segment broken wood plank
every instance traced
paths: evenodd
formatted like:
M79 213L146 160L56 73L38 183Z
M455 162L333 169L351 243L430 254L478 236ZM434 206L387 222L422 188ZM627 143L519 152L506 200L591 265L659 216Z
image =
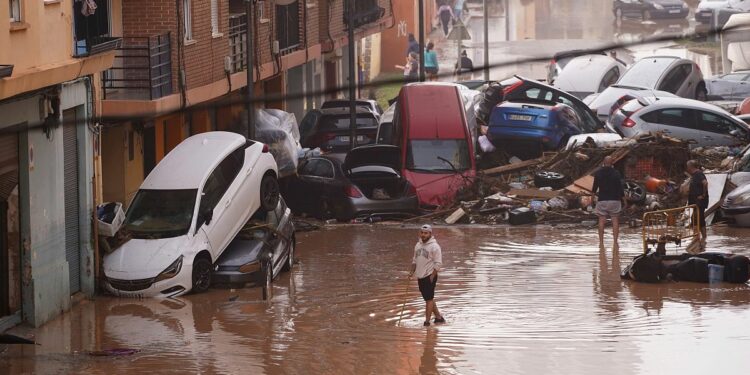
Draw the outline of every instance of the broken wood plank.
M437 216L453 211L452 207L451 209L447 209L435 211L424 215L414 217L403 220L403 222L410 222L425 219L431 218Z
M584 193L592 193L594 180L594 176L588 175L583 177L582 177L575 181L565 189L575 194Z
M513 195L520 198L531 198L550 199L556 197L560 195L560 191L556 191L533 189L511 189L506 195Z
M509 172L523 169L535 166L541 163L544 160L540 159L532 159L513 164L506 165L498 167L483 170L482 173L488 175L505 173Z
M466 212L461 208L459 208L453 212L450 216L445 219L446 224L454 224L464 216L465 216Z

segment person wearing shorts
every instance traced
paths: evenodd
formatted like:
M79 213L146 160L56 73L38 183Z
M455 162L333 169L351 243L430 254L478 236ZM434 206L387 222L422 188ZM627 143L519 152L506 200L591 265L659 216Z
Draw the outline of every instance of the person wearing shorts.
M420 228L419 239L415 247L409 278L416 275L419 289L426 304L425 311L425 318L424 326L429 326L431 317L434 312L435 318L433 323L444 323L445 320L439 311L436 303L434 300L434 296L438 278L438 273L442 265L442 258L441 249L433 235L431 225L424 225Z
M611 218L613 230L613 251L617 251L619 247L618 239L619 235L619 216L625 203L623 183L622 175L613 167L612 157L606 156L600 169L594 175L594 181L592 191L598 197L595 212L599 219L598 226L599 245L600 249L605 249L604 242L604 231L606 224L607 218Z
M705 215L705 211L708 207L709 196L708 193L708 184L707 179L701 168L700 164L695 160L689 160L687 163L687 172L691 175L689 187L688 200L688 205L695 205L699 208L697 214L700 227L700 241L701 249L705 249L707 235Z

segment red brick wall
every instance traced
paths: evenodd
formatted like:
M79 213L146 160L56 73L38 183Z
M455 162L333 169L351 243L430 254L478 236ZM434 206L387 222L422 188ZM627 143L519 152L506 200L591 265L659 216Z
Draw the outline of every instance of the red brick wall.
M184 45L184 64L186 72L187 89L203 86L225 78L224 67L224 58L229 55L228 25L229 9L228 0L219 0L219 31L224 35L216 38L212 37L210 0L192 0L192 30L195 43Z

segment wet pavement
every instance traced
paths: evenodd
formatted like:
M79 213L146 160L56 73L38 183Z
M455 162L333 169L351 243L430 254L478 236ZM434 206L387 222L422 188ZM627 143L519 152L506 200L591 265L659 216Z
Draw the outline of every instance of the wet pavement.
M169 300L137 300L102 297L80 303L70 312L31 333L16 327L15 334L34 334L40 346L0 348L0 373L75 373L102 374L190 373L219 374L247 373L292 374L323 373L570 374L717 373L746 368L750 325L750 289L749 285L678 283L654 285L620 281L619 272L640 249L638 231L625 231L619 253L598 250L595 230L540 227L437 227L436 236L443 248L444 268L439 277L437 302L449 323L423 328L423 305L414 282L405 282L418 229L379 225L343 226L298 234L298 264L291 273L283 273L275 283L271 303L261 301L260 288L221 290ZM713 250L750 254L746 244L747 230L712 228L708 245ZM136 348L141 352L124 357L92 357L86 352L113 348ZM403 320L397 325L404 300Z

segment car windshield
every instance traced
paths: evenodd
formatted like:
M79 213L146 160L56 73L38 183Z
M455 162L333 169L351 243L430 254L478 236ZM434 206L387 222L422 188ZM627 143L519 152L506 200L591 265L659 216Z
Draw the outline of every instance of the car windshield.
M124 227L133 238L145 238L152 239L176 237L187 234L191 225L197 194L197 189L172 190L147 190L143 189L138 191L127 213Z
M450 164L458 171L463 171L471 168L471 164L468 143L463 139L450 139L446 140L413 140L409 142L406 159L407 169L414 171L439 172L452 172L453 170Z
M347 114L346 116L325 116L320 119L319 130L344 130L349 129L350 118ZM358 120L356 124L357 128L372 127L377 127L377 121L374 117L370 116L365 116L359 115L356 120Z
M640 61L631 67L616 84L623 85L637 86L649 88L655 88L660 77L675 60L673 59L648 58Z

